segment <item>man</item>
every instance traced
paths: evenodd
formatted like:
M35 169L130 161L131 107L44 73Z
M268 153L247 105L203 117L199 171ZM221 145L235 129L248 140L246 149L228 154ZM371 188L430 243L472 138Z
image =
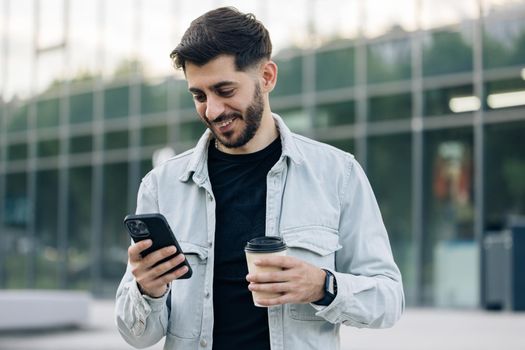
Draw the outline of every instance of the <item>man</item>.
M199 115L208 128L194 149L173 158L150 172L142 181L138 194L137 213L161 213L167 217L184 253L155 267L156 262L174 253L175 247L164 248L142 258L140 252L150 246L152 242L141 242L130 246L128 268L117 292L116 318L121 335L132 345L138 347L150 346L165 336L165 349L339 349L339 324L376 328L393 326L405 307L400 273L393 260L387 234L375 199L366 177L353 156L329 146L292 133L279 116L271 113L269 95L277 81L277 66L271 59L271 43L267 30L253 15L241 13L232 8L218 8L194 20L171 55L177 68L182 68ZM281 272L248 274L244 252L247 240L265 235L282 237L288 246L287 256L259 259L257 265L279 267ZM185 257L193 269L192 278L176 280L187 271L184 267L168 274L164 273L182 262ZM256 300L262 307L254 306L251 291L278 292L277 298Z

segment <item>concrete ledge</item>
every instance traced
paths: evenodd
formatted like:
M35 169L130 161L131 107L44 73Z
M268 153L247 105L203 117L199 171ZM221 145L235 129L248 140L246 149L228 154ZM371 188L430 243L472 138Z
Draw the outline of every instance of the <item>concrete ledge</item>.
M0 292L0 331L19 331L58 328L71 327L81 327L87 325L89 318L89 308L91 301L91 297L87 292L67 291L35 290L5 290Z

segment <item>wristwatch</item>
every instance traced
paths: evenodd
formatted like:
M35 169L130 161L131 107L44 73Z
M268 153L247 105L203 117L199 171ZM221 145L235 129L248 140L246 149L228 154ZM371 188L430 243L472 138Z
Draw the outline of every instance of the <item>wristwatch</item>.
M334 275L329 271L325 269L323 269L326 273L325 277L324 290L324 297L317 301L313 302L313 304L314 304L322 306L328 306L335 298L337 294L337 282Z

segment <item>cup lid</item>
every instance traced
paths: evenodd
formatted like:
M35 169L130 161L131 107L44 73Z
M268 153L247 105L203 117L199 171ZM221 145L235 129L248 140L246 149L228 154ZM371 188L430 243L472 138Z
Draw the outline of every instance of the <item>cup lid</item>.
M245 251L254 252L256 253L275 252L286 250L287 246L281 237L271 236L265 236L261 237L257 237L247 242L245 249Z

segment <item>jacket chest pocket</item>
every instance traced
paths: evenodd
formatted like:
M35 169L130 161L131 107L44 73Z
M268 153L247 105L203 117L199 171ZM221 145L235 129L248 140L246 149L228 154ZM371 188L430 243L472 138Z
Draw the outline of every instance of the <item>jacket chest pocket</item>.
M171 301L171 313L168 328L168 332L177 337L182 338L195 338L199 336L201 332L203 309L203 305L205 294L205 284L206 266L208 254L208 249L188 242L181 241L180 245L193 272L192 276L188 279L176 280L172 282Z
M339 238L337 230L324 227L312 226L286 230L281 231L288 248L287 255L295 257L318 267L331 269L335 269L335 252L342 247L339 243ZM324 321L324 319L314 315L317 311L309 304L288 304L287 306L290 318L303 321Z

